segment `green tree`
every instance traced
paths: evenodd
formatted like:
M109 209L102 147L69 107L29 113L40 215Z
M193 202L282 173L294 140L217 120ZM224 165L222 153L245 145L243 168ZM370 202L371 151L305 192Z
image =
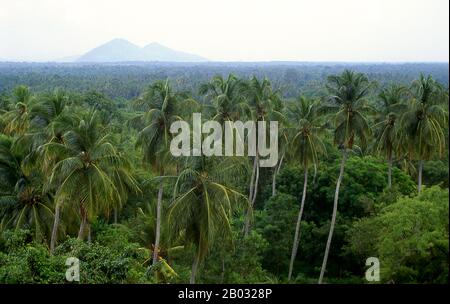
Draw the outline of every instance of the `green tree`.
M51 142L57 142L62 143L63 140L62 135L67 131L74 127L76 123L76 116L74 112L75 109L69 107L70 102L69 97L64 91L57 89L51 93L45 94L37 97L35 101L30 107L29 114L30 118L30 122L28 130L18 138L15 143L15 148L21 150L25 155L24 161L25 167L28 171L33 170L41 170L45 176L48 176L56 160L54 159L45 159L41 153L43 150L39 148L46 143Z
M243 83L242 93L245 97L251 109L250 118L256 123L259 121L282 120L283 116L281 112L282 102L278 91L273 89L270 81L266 78L260 80L254 76L247 82ZM258 191L260 173L259 160L259 152L257 147L256 150L256 155L253 160L253 167L250 181L249 194L248 199L250 204L246 214L246 219L244 229L244 235L248 235L250 228L250 224L252 216L254 203L255 203ZM256 145L258 148L258 140L256 140Z
M291 141L291 146L293 157L304 169L304 173L302 197L299 211L297 221L291 255L288 276L288 280L291 280L294 263L297 253L299 242L299 235L306 197L308 180L308 170L311 165L317 166L320 155L326 152L325 147L319 135L323 129L320 115L318 110L319 105L316 101L299 96L298 102L291 104L287 107L288 111L288 118L293 124L292 128L294 133L293 137Z
M381 263L380 275L382 282L405 283L448 283L448 268L449 264L448 257L449 250L448 229L449 221L448 190L434 186L425 190L419 195L415 197L401 197L396 202L385 207L375 216L356 221L348 232L349 244L347 250L353 252L358 257L377 256Z
M175 237L183 234L187 243L193 244L196 250L191 272L190 283L195 283L196 276L199 264L208 252L209 246L215 239L231 240L232 232L230 221L232 210L236 207L232 205L242 199L243 195L227 186L226 182L231 176L235 169L235 166L230 166L226 160L221 161L213 158L208 158L203 157L189 157L186 161L186 166L177 177L174 188L174 199L170 206L168 217L169 223L171 226Z
M410 101L407 111L400 118L402 144L408 147L409 155L418 159L418 191L420 194L422 187L422 181L423 161L429 159L437 152L439 156L443 155L445 147L445 142L444 127L447 122L448 113L443 106L448 102L448 96L442 87L429 74L428 78L421 74L419 79L413 82L411 89L414 97Z
M12 139L0 134L0 179L1 183L0 190L0 219L4 226L16 229L22 228L32 230L35 234L35 239L41 241L46 238L48 230L48 223L53 219L53 213L50 208L52 200L51 194L42 191L42 176L38 174L27 175L23 169L23 156L13 150L13 143Z
M30 107L35 100L28 87L24 86L19 86L14 89L13 94L13 98L14 108L2 115L2 118L4 126L4 132L7 134L12 134L23 135L27 130L29 126L30 120Z
M347 149L352 149L354 144L355 140L359 140L360 146L364 147L370 134L370 129L365 116L369 109L365 98L369 92L371 84L365 75L347 70L340 75L328 77L327 89L330 94L330 104L323 110L334 110L334 143L341 149L342 156L339 176L336 185L331 223L319 279L319 284L322 283L325 271L336 219L340 185L343 177L346 159L347 159Z
M210 101L215 113L211 114L212 119L218 121L223 124L226 121L234 121L239 119L244 114L249 113L249 108L244 98L243 94L241 94L242 88L242 82L237 77L230 73L226 79L219 75L215 76L208 82L201 85L199 89L199 93L204 96Z
M255 216L258 221L254 224L256 232L260 233L270 245L264 251L263 267L278 276L284 276L289 267L289 259L286 258L292 250L292 237L295 231L295 223L297 219L298 209L298 202L294 196L280 192L275 196L270 198L265 203L263 210L255 212Z
M80 119L78 126L72 130L66 132L63 136L63 143L53 142L44 145L46 157L53 159L57 157L60 159L53 168L47 187L55 190L55 219L52 233L51 246L52 252L56 243L57 231L60 219L60 210L62 205L68 204L78 208L81 223L78 235L78 239L85 239L86 229L90 231L89 224L90 219L99 212L109 213L113 208L121 205L126 201L127 193L138 189L131 171L131 165L123 155L117 151L111 141L111 135L107 134L98 123L96 112L91 112Z
M388 88L382 90L378 96L381 103L376 116L374 128L374 131L376 139L376 153L383 154L387 158L388 166L388 188L391 188L392 184L392 166L395 150L398 145L399 140L398 136L398 127L396 124L398 116L404 111L406 106L405 101L407 90L404 86L393 85Z
M143 151L143 159L144 163L150 164L154 170L161 178L168 170L168 164L171 157L170 152L170 143L172 136L169 130L172 123L177 120L181 119L180 115L181 111L179 108L182 97L179 93L173 92L172 88L168 80L154 82L135 103L135 107L143 112L134 119L140 119L144 127L139 133L137 141L137 146L141 147ZM160 178L157 200L155 239L153 258L153 266L158 262L158 254L160 243L160 238L162 205L164 185L164 180Z

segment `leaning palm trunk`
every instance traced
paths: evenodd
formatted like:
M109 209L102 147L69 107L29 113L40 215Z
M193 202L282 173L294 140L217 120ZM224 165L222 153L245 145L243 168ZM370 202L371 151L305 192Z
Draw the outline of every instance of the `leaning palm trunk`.
M277 168L279 166L275 166L273 170L272 181L272 196L273 198L276 194L276 184Z
M53 254L55 247L56 246L58 229L60 221L60 208L61 208L59 203L57 203L55 207L54 223L53 226L50 244L50 254Z
M338 202L340 185L343 177L345 164L347 155L346 154L345 147L343 151L341 166L340 167L340 171L336 186L333 209L332 218L330 226L330 229L327 241L326 246L324 257L322 265L319 279L318 283L321 284L323 279L324 274L326 269L327 261L329 253L330 247L335 225L336 219Z
M388 188L390 189L392 185L392 153L389 153L388 162Z
M313 167L314 167L313 179L312 184L315 185L317 173L317 164L314 163Z
M251 203L251 207L253 208L254 204L255 203L258 191L259 175L260 170L259 163L259 158L260 157L256 156L257 161L256 172L254 187L254 190Z
M154 265L158 262L158 258L160 239L161 217L162 198L163 194L163 182L161 181L159 186L157 204L156 225L155 242L153 252L153 260L152 265Z
M88 243L91 243L92 239L91 236L92 238L91 231L91 226L88 222L87 226L88 234Z
M296 257L299 243L299 235L301 223L305 202L307 186L308 175L308 171L306 167L305 166L304 181L303 190L300 208L297 221L294 239L289 269L288 277L288 281L290 281L291 280L294 262Z
M78 239L83 241L86 234L86 229L88 225L87 215L87 211L83 204L81 204L80 209L81 222L80 225L80 230L78 230Z
M197 253L194 259L192 266L190 280L190 284L195 284L196 276L198 268L198 267L200 260L200 255Z
M252 219L253 213L253 207L256 200L257 192L258 192L259 172L259 162L258 153L255 158L254 167L255 165L255 173L253 187L253 192L251 196L251 200L248 207L245 221L244 234L246 237L249 233L250 229L250 223Z
M419 160L418 177L418 191L419 195L421 193L422 185L422 178L423 164L423 160L421 159Z
M256 171L257 161L256 157L255 155L253 163L252 174L250 182L250 186L248 200L250 203L252 200L254 189L254 183Z
M80 228L78 231L78 239L82 241L84 238L86 234L87 222L86 216L85 216L81 219Z
M254 192L254 183L257 165L257 160L256 155L254 158L252 172L250 183L249 195L248 198L249 206L248 206L244 216L245 216L244 225L243 232L244 230L244 236L247 236L249 231L249 220L251 215L251 211L250 207L252 200Z
M278 163L274 168L272 183L272 197L276 195L276 181L277 175L278 175L281 168L282 162L283 162L284 154L280 159Z

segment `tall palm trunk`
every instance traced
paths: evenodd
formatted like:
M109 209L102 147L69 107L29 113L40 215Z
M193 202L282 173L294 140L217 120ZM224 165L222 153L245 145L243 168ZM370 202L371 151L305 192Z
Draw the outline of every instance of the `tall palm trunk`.
M54 223L53 226L50 244L50 254L53 254L56 244L57 240L57 236L60 220L60 209L61 207L59 203L57 203L55 207Z
M253 162L252 174L251 177L249 191L248 200L249 204L245 212L244 217L245 217L243 230L244 234L244 236L247 236L249 231L249 219L251 215L251 211L250 206L252 201L254 190L254 183L256 172L257 163L257 159L255 155Z
M161 219L162 198L163 194L163 182L161 181L159 186L157 204L156 225L155 241L153 253L153 260L152 265L155 265L158 261L158 257L160 241L160 237Z
M326 267L332 238L334 230L336 219L337 210L339 194L339 191L343 176L346 159L347 155L346 154L345 148L344 148L342 154L343 152L339 175L336 186L333 209L332 218L330 226L330 229L327 241L326 246L324 257L322 265L319 279L318 283L321 284L322 282Z
M87 211L83 203L81 203L80 207L80 211L81 221L78 235L78 239L83 241L86 234L86 229L88 225L87 215Z
M259 162L259 158L257 154L256 158L257 160L256 171L254 187L254 190L252 198L251 206L253 209L254 203L255 203L258 191L259 175L260 171Z
M190 284L195 284L196 276L200 259L200 255L201 254L197 253L194 259L192 266L190 280Z
M248 209L246 214L244 232L244 236L248 236L250 229L250 223L252 218L253 212L253 208L256 198L258 189L259 175L259 160L258 153L255 157L254 165L255 171L254 180L253 187L253 191L251 194L251 198Z
M277 175L278 175L281 168L282 162L283 162L284 154L280 159L278 163L274 168L272 184L272 197L276 195L276 181Z
M418 191L419 195L421 193L422 185L422 178L423 164L423 160L421 159L419 160L418 177Z
M288 277L288 281L290 281L291 280L294 262L296 257L299 243L299 235L301 223L305 202L307 186L308 176L308 170L306 166L305 165L304 180L303 190L300 208L297 221L294 239L289 269Z
M390 189L392 185L392 152L389 153L388 162L388 188Z
M278 165L277 165L273 168L272 183L272 196L273 198L276 194L276 185L277 169Z
M88 241L90 244L92 240L91 236L92 238L91 231L91 227L90 223L87 224L88 237Z
M313 165L314 169L313 178L312 184L315 185L317 173L317 165L315 162Z
M252 200L254 189L254 181L256 172L256 168L257 162L256 157L255 155L253 162L252 174L251 177L249 191L248 201L251 202Z

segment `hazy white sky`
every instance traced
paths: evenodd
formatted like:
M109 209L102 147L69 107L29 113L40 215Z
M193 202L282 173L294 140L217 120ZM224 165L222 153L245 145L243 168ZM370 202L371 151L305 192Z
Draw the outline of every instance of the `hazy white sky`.
M141 46L155 41L172 48L197 54L212 60L243 60L248 61L275 60L326 61L449 61L449 0L223 0L22 0L0 0L0 59L46 60L81 54L114 38L124 38Z

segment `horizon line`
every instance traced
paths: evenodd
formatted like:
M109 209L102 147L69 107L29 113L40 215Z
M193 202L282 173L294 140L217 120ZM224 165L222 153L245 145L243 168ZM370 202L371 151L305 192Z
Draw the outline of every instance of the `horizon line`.
M203 61L103 61L105 62L97 61L72 61L50 60L32 60L10 59L0 59L0 63L42 63L65 64L113 64L148 63L156 63L195 64L228 63L335 63L339 64L343 63L358 64L404 64L413 63L436 64L438 63L443 64L449 64L449 60L446 61L442 60L406 60L402 61L390 60L369 60L365 61L361 60L257 60L253 61L249 60L209 60L207 59ZM73 56L65 56L69 58Z

